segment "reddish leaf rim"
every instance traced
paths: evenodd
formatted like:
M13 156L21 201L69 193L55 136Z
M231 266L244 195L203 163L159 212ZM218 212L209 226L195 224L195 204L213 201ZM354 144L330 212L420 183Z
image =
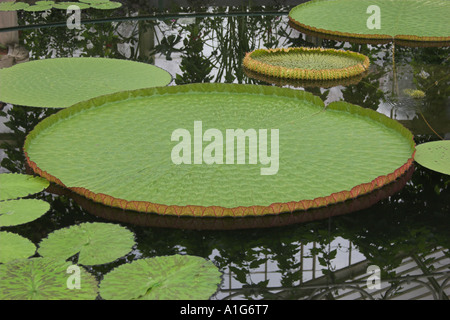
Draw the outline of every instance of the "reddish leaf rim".
M211 206L189 205L183 206L154 203L147 201L131 201L110 196L106 194L93 192L83 187L68 187L61 180L42 169L30 158L27 152L28 143L42 130L53 124L61 118L70 116L81 110L90 108L107 101L117 101L126 97L148 96L150 94L173 93L196 91L205 92L228 92L233 93L246 92L268 94L273 95L278 93L285 96L300 97L318 104L324 103L320 98L304 91L268 86L232 84L209 83L207 84L193 84L142 89L115 93L91 99L74 105L48 117L42 121L27 135L23 149L27 164L34 173L54 183L86 198L105 205L121 209L146 213L152 213L182 217L238 217L274 215L282 213L301 211L323 207L339 203L365 195L386 185L398 179L410 169L413 164L415 151L415 144L412 133L397 121L389 118L381 113L344 102L333 102L328 105L327 109L343 111L369 117L401 133L408 141L414 151L406 163L387 175L378 176L370 182L358 185L349 190L340 191L324 197L279 203L273 203L267 206L241 206L230 208L218 206Z

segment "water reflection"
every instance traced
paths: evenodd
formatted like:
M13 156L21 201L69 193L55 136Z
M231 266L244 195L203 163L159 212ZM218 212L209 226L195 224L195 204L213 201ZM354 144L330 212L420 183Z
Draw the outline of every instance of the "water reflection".
M111 264L90 268L99 277L119 264L139 258L182 253L202 256L210 259L225 272L225 280L215 299L313 299L401 298L446 299L450 291L449 268L450 235L448 231L450 206L450 177L418 166L404 188L368 207L348 215L329 217L321 220L261 229L241 230L197 230L142 226L123 221L137 236L137 248L127 256ZM132 20L85 24L81 30L69 30L63 26L23 29L19 41L30 53L30 59L70 56L96 56L135 60L155 64L171 72L176 80L174 84L196 82L229 82L274 85L245 75L241 64L245 52L261 47L322 46L328 48L353 50L369 56L372 64L368 74L360 82L330 86L299 86L292 89L309 91L328 102L342 100L376 110L398 120L412 131L417 143L448 137L450 118L449 48L403 47L389 43L373 45L315 38L288 27L285 15L246 15ZM4 125L0 133L2 152L1 171L26 172L21 146L27 133L41 120L57 110L52 110L7 105L0 116ZM20 227L1 228L25 236L37 243L53 230L86 221L110 221L92 215L69 196L50 193L36 195L52 203L52 209L40 219ZM18 25L59 23L65 19L63 11L56 11L47 16L19 14ZM89 19L101 19L140 11L144 15L154 11L136 1L116 12L89 13ZM382 283L380 290L367 290L368 265L380 266ZM403 89L424 90L425 97L418 100L405 95ZM268 11L286 11L286 7L255 8ZM209 11L239 11L244 8L216 8Z

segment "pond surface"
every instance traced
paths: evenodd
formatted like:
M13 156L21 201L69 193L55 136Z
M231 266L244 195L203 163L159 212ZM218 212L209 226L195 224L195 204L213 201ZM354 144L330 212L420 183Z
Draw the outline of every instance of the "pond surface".
M416 144L450 138L450 47L410 47L388 44L373 45L323 39L301 33L288 25L287 13L293 5L237 6L213 6L201 8L189 4L184 7L164 7L141 1L128 1L119 9L82 12L82 29L68 29L65 23L67 16L61 9L45 13L17 12L17 24L0 26L0 36L7 31L17 39L20 50L28 53L27 57L17 55L19 61L49 58L89 56L125 59L153 64L170 72L173 78L171 85L201 82L244 83L290 87L294 90L306 90L322 98L326 103L342 100L375 110L399 121L414 134ZM22 235L37 244L54 230L89 221L121 223L135 233L137 244L128 255L112 263L88 268L100 279L113 268L136 259L180 253L199 256L211 260L224 274L220 288L211 299L447 299L450 292L450 176L431 171L415 163L415 169L407 179L384 195L355 207L356 211L337 216L323 214L321 219L304 223L290 218L249 223L250 229L235 225L236 230L222 230L220 223L208 224L209 230L202 230L206 225L193 221L157 217L140 224L114 220L118 217L109 208L95 205L61 190L51 189L33 196L50 202L52 208L44 216L30 223L1 229ZM369 56L371 64L368 74L357 83L323 85L278 83L274 84L248 76L242 68L242 60L246 52L259 48L294 47L298 46L319 47L352 50ZM22 147L26 134L40 121L57 110L2 104L0 131L0 172L27 172ZM379 288L368 287L368 268L373 264L381 270L381 283ZM408 89L424 91L425 96L419 100L408 95Z

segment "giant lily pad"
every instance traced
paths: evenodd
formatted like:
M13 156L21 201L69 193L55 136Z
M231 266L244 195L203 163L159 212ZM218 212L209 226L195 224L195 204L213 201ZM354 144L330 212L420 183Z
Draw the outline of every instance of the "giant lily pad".
M342 102L332 103L325 108L322 99L304 91L264 86L228 84L193 84L145 89L99 97L63 110L45 119L28 135L24 148L28 163L35 172L45 178L97 202L124 209L174 215L217 217L274 214L319 207L347 200L372 191L395 180L411 166L413 160L414 142L411 133L399 123L377 112ZM240 135L238 148L233 135ZM252 143L244 139L246 134L252 137ZM227 135L229 129L229 146L225 148Z
M330 80L354 77L364 72L368 69L370 62L367 56L355 52L340 50L316 48L305 48L301 47L297 48L258 49L246 54L243 63L246 68L253 71L268 76L291 79L324 80Z
M34 258L30 259L17 260L9 263L0 265L0 300L94 300L98 294L98 284L94 276L90 274L82 268L61 260L56 260L41 258ZM79 277L79 289L71 287L70 283L71 277Z
M19 199L15 200L11 200L5 201L0 202L0 226L12 226L19 225L33 221L37 219L46 213L50 209L50 205L45 201L37 199Z
M421 0L353 0L313 0L294 7L289 14L290 21L297 27L319 33L353 38L374 39L398 39L411 41L450 41L450 19L450 2L446 0L425 1ZM380 24L376 24L378 16Z
M41 177L35 177L30 175L10 173L4 173L0 175L0 201L14 199L27 196L27 195L39 192L45 189L49 186L49 182Z
M10 262L14 260L20 259L24 259L28 258L34 254L36 250L36 246L29 240L17 234L12 233L8 232L0 232L0 263L5 263Z
M116 224L102 223L81 223L83 224L73 226L55 231L40 242L38 252L42 256L57 259L66 259L78 253L78 263L84 265L97 265L111 262L129 253L134 245L134 234L127 229Z
M416 149L415 161L427 168L431 170L450 175L450 140L442 140L440 141L436 141L419 144Z
M200 257L184 255L174 255L172 256L162 256L151 258L136 260L131 263L121 265L105 275L100 284L100 294L103 299L110 300L204 300L208 299L216 292L221 281L221 273L213 263Z
M153 65L124 60L101 58L56 58L39 60L18 64L10 68L0 69L0 100L7 103L38 107L64 108L81 101L87 100L94 97L120 91L166 85L171 82L171 74Z

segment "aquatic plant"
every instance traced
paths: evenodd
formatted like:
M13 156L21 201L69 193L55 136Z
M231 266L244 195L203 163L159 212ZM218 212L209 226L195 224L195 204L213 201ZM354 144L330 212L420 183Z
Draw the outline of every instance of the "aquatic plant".
M192 84L144 89L114 94L93 99L62 110L39 123L25 141L24 149L28 164L35 173L93 201L127 210L182 216L236 217L275 214L325 206L351 199L370 192L397 179L411 167L413 161L414 143L411 133L399 123L377 112L343 102L335 102L326 107L321 99L303 91L265 86L226 84ZM276 128L281 132L279 144L279 171L270 177L259 174L268 164L229 164L177 165L170 160L175 143L169 139L176 128L191 128L197 119L202 119L205 126L224 131L231 128ZM149 132L147 119L151 119L153 130Z
M5 200L10 200L15 199L20 197L24 197L42 191L48 187L50 183L47 180L40 177L30 175L14 173L2 173L0 176L0 201Z
M416 99L420 99L425 97L425 92L421 90L415 89L404 89L404 93L411 97Z
M21 259L0 265L0 300L94 300L98 295L98 284L95 277L82 268L65 261L42 258L33 258L29 259ZM78 288L72 288L70 282L70 270L74 270L82 283Z
M418 144L416 147L415 161L421 165L431 170L439 172L445 174L450 175L450 140L438 140L440 141L435 141Z
M289 18L292 26L324 35L339 36L356 39L381 40L391 41L396 40L428 42L450 41L449 31L450 27L449 22L450 6L447 0L424 1L420 0L404 0L400 1L388 0L342 0L338 1L324 0L312 0L294 7L289 13ZM368 27L368 20L372 19L368 7L375 6L379 8L382 21L379 27Z
M19 199L15 200L9 200L0 202L0 226L13 226L22 224L27 223L33 221L37 219L43 215L50 209L50 205L46 201L37 199Z
M104 223L80 223L82 224L72 226L54 231L39 243L38 253L44 257L64 260L78 254L78 258L77 263L84 265L97 265L111 262L129 253L134 245L134 234L126 228L116 224Z
M136 260L130 263L121 265L106 274L100 284L100 294L103 299L110 300L205 300L210 298L217 290L222 280L221 273L218 269L212 262L201 257L186 255L174 255L170 256L160 256L149 258Z
M17 234L9 232L3 231L0 234L0 241L1 245L0 250L0 263L7 263L15 260L28 258L34 255L36 251L36 246L29 240Z
M153 65L119 59L99 58L60 58L37 60L19 64L9 68L0 69L0 85L2 89L1 100L7 103L29 106L55 108L64 108L81 101L109 93L156 86L163 86L169 84L172 79L170 74L166 71Z
M368 70L370 62L368 57L359 53L350 51L330 49L298 47L298 48L258 49L251 52L247 53L243 61L244 67L250 70L267 76L274 77L292 79L315 80L323 81L354 77Z

